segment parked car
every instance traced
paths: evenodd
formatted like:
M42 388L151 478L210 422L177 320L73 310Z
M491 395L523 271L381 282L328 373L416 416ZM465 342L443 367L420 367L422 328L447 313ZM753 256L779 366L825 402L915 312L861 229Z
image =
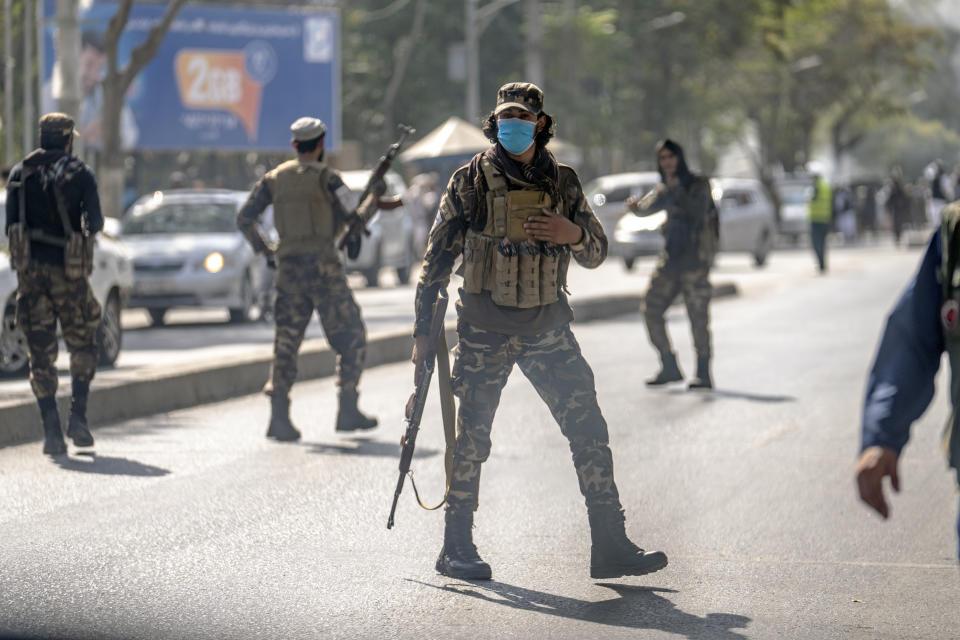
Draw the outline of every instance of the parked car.
M146 309L155 325L163 325L167 310L176 307L227 307L231 323L250 320L252 312L260 307L268 284L264 257L254 253L236 226L236 214L248 195L245 191L176 189L158 192L139 198L123 218L121 236L132 254L134 273L134 282L129 307Z
M120 241L106 234L98 234L95 241L94 260L94 269L90 279L94 295L102 306L102 317L98 332L98 340L101 366L110 366L116 362L122 347L122 329L120 319L121 310L126 305L133 283L133 270L129 252ZM2 310L0 321L0 376L20 375L26 373L28 366L28 350L25 336L16 323L16 300L17 278L10 266L8 243L5 233L5 190L0 190L0 302Z
M714 200L718 208L720 231L720 252L746 252L752 255L757 266L764 266L774 243L776 231L774 208L758 180L737 178L715 178L710 180ZM627 268L632 268L635 257L659 254L665 244L661 228L668 218L665 210L644 216L628 213L623 215L618 222L614 234L619 253L623 258Z
M420 261L421 256L416 249L415 238L415 221L409 207L405 204L395 209L378 211L368 225L371 234L363 238L360 253L356 259L346 261L347 272L360 272L364 277L368 286L375 287L378 283L380 271L385 268L394 268L399 283L404 284L409 282L413 266ZM370 176L370 172L365 169L339 172L350 193L343 203L348 210L353 210ZM387 189L383 197L388 198L405 194L406 188L402 179L396 172L388 172L385 177Z
M641 195L651 190L661 179L659 173L655 172L633 172L613 174L599 177L588 184L584 191L588 201L602 225L608 239L608 256L622 256L628 269L632 268L635 257L630 246L624 247L622 252L615 235L617 224L627 211L625 202L631 195Z
M785 177L777 181L776 187L781 201L779 233L794 244L798 243L803 236L810 231L809 206L814 194L813 176L798 174Z

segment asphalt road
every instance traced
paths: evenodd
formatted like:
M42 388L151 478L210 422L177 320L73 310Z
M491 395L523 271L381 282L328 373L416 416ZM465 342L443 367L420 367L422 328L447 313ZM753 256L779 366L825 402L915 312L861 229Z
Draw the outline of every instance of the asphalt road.
M475 538L495 577L490 583L468 583L439 577L432 568L442 538L442 516L417 509L408 486L392 532L384 528L396 472L401 407L410 391L413 369L406 363L375 368L364 375L360 405L380 416L383 425L367 439L337 437L333 431L336 392L329 378L298 385L293 392L293 416L306 436L300 445L275 444L263 438L269 406L260 395L100 428L95 455L46 460L37 443L0 449L0 633L78 638L787 638L951 638L960 627L955 532L956 494L937 442L947 415L946 380L901 460L902 494L893 497L892 520L883 523L856 501L852 475L864 378L884 316L916 264L916 254L862 252L820 279L800 270L713 305L717 391L649 390L641 383L657 366L638 316L577 326L576 333L597 376L599 400L607 417L628 531L642 547L667 551L670 567L651 576L596 582L588 578L589 538L586 516L564 438L528 383L514 370L495 421L493 455L485 466ZM431 500L442 490L442 439L437 418L422 430L415 474ZM686 373L692 373L691 343L682 308L673 308L670 325Z

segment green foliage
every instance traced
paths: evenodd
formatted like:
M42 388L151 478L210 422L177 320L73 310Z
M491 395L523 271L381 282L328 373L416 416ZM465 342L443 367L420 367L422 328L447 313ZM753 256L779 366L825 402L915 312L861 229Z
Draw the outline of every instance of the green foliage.
M903 169L904 175L909 177L921 175L926 164L937 158L942 159L948 169L960 164L960 133L937 120L924 120L911 115L890 121L876 127L868 134L854 152L854 157L861 166L883 176L892 166L899 165Z

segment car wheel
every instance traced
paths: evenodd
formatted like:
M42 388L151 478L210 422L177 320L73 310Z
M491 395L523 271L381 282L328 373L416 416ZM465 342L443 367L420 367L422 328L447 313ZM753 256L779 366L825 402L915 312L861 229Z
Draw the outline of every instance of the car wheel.
M632 271L635 266L635 257L624 257L623 260L625 269L628 271Z
M121 350L122 341L121 310L117 291L112 291L109 296L103 310L101 321L98 327L97 338L99 353L99 365L104 366L111 366L115 364Z
M147 308L153 326L163 326L165 323L165 315L168 310L167 308Z
M24 374L28 368L29 358L29 351L25 335L16 324L16 305L12 300L5 305L0 327L0 376L12 376Z
M241 291L241 296L242 306L238 308L233 308L229 309L229 321L232 323L240 323L247 322L250 317L251 310L254 305L254 299L253 289L249 274L244 276Z

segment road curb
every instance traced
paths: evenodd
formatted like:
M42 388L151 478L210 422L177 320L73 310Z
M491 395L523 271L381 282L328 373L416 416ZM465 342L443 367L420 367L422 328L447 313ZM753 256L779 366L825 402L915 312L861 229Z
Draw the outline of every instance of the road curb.
M167 412L255 393L261 390L269 375L273 347L265 346L252 352L220 359L215 363L194 363L157 368L149 372L131 371L127 376L94 383L89 403L88 418L91 425L104 425L143 416ZM35 401L18 398L0 402L0 447L38 439L42 435ZM571 301L576 323L587 322L639 312L642 300L640 294L618 294ZM410 356L413 340L407 331L374 335L367 342L366 367L401 362ZM333 375L335 371L335 356L323 338L304 341L298 360L298 380L314 379ZM739 295L734 283L720 283L713 287L713 297L719 298ZM57 398L62 421L68 416L70 400L68 388ZM448 344L455 344L457 338L454 326L447 327Z

